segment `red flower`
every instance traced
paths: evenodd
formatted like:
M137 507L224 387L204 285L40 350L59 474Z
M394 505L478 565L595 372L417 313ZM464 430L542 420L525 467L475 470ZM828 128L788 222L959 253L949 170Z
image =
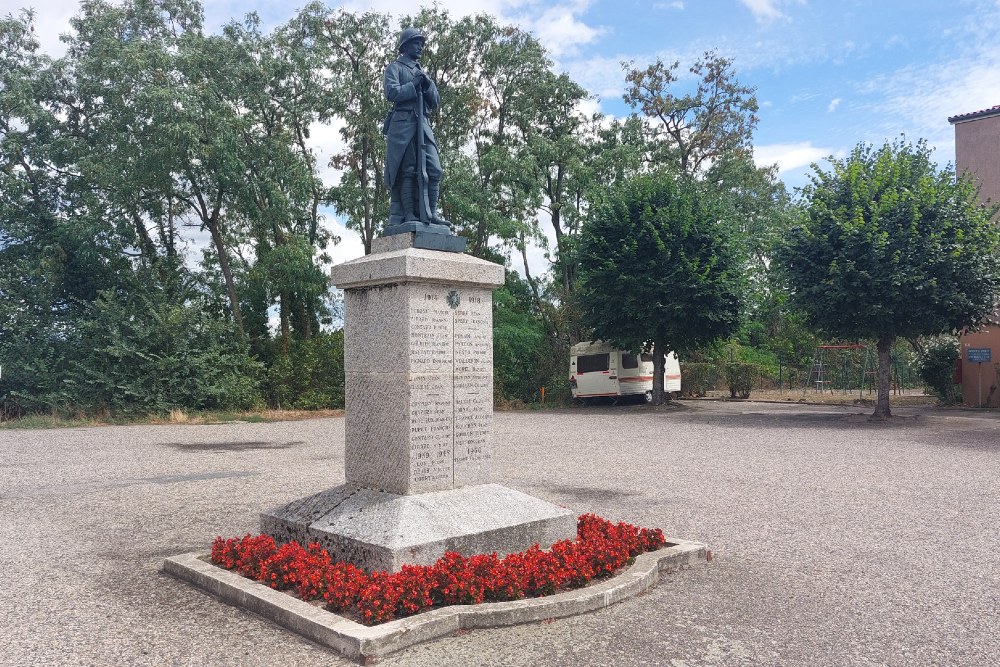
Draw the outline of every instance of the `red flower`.
M375 572L368 574L351 564L331 561L329 554L316 542L305 548L293 541L278 547L271 537L264 535L225 539L219 536L213 541L211 557L216 564L279 589L293 589L304 600L323 599L328 609L339 612L355 610L366 624L375 624L416 613L436 605L465 604L519 599L529 596L547 595L560 590L579 587L598 577L609 576L629 563L639 554L661 548L666 542L661 529L642 529L623 522L615 524L589 513L578 517L578 539L557 541L550 550L542 551L537 544L523 552L508 555L501 560L495 553L467 557L449 551L432 566L405 565L398 573Z
M327 608L333 611L344 611L355 606L361 589L367 582L368 577L363 571L351 564L342 562L331 563L321 571L320 578L323 598L326 603Z

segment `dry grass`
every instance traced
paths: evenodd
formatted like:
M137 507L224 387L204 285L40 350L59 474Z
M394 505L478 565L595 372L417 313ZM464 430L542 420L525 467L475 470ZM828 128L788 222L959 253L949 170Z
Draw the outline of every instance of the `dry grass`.
M344 410L281 410L265 409L242 412L189 412L182 409L173 409L167 414L158 414L130 417L114 417L106 413L88 416L83 415L61 416L57 414L43 415L33 415L18 419L0 422L0 428L21 429L64 428L87 426L102 426L128 424L154 424L193 425L216 424L230 422L248 422L253 423L283 421L291 421L344 416Z
M769 390L753 390L748 401L769 401L787 403L797 403L831 405L874 405L876 396L874 392L861 392L856 390L846 393L841 391L827 392L818 392L810 390L794 389L780 391L773 389ZM935 396L924 394L922 390L906 390L899 393L893 391L890 395L890 404L898 406L930 406L937 405L938 401ZM721 392L713 391L708 394L707 398L730 400L728 392Z

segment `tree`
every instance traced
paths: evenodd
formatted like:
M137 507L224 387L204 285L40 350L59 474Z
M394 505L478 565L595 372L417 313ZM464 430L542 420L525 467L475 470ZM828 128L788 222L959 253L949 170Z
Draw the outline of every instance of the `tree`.
M249 337L260 357L269 350L268 311L278 301L283 350L294 333L305 340L318 330L328 283L320 268L329 234L321 228L318 208L324 193L307 140L310 125L320 118L319 78L324 68L308 32L294 21L265 37L255 16L227 25L219 37L202 33L202 8L198 0L88 0L73 21L66 56L54 61L39 53L30 11L0 21L0 363L6 367L0 386L0 412L13 415L65 406L87 410L206 406L253 395L236 388L241 381L252 390L256 371L244 345L230 342ZM145 376L121 360L171 358L187 358L199 381L194 389L149 365ZM200 266L188 266L184 256L186 227L211 232L211 243ZM176 388L166 395L151 378L158 377ZM248 331L241 313L250 313L253 330ZM111 327L130 308L138 313Z
M803 189L808 205L801 223L793 228L776 256L791 288L793 301L806 313L810 322L832 336L874 339L877 343L879 366L875 418L886 419L891 416L889 401L890 351L895 338L940 334L975 325L995 311L1000 290L1000 231L990 220L995 211L977 204L975 187L967 180L957 179L951 167L940 170L931 162L930 150L922 139L915 144L900 139L876 148L861 143L843 160L830 159L829 171L814 165L810 184Z
M777 166L757 167L749 153L740 153L717 161L705 171L704 181L716 190L732 211L727 217L736 223L732 232L739 240L743 251L747 291L739 336L744 344L766 349L786 358L793 358L795 349L804 346L812 353L815 344L811 333L796 325L804 318L789 309L786 290L772 267L772 255L776 246L797 218L798 210L781 181L777 179Z
M0 365L4 365L0 388L0 415L20 415L24 412L45 409L61 388L67 353L74 349L67 338L86 303L95 299L100 291L123 284L129 272L119 237L107 230L103 220L105 210L72 163L77 139L65 131L60 118L68 88L59 64L40 53L31 12L24 11L17 17L0 18Z
M519 279L516 273L507 271L505 284L493 294L494 396L501 401L531 401L537 397L539 388L545 384L548 370L554 363L561 368L561 361L568 359L568 355L555 355L552 349L552 339L548 337L542 319L532 312L535 302L528 285Z
M581 234L580 261L582 287L578 292L585 322L594 329L594 337L633 351L652 348L654 360L653 404L663 404L664 355L671 350L685 351L732 333L738 325L743 290L742 263L721 219L726 210L716 195L687 175L662 172L635 177L612 189L606 201L601 202Z
M383 93L383 70L395 57L395 35L391 29L389 15L369 12L360 15L340 10L334 15L322 20L322 28L316 29L318 53L327 53L326 63L317 63L317 67L327 67L332 71L326 103L325 117L337 117L343 123L340 132L345 148L331 158L330 165L342 171L339 184L329 190L329 198L339 213L347 218L347 226L360 234L366 255L371 252L373 241L389 218L389 192L383 178L386 145L381 126L391 106Z
M650 160L653 164L665 163L685 173L695 174L715 161L741 152L748 152L756 123L758 107L754 88L742 85L735 77L731 60L709 50L688 71L699 80L694 93L679 94L673 89L683 80L677 74L679 61L667 66L660 60L644 69L630 69L634 63L623 63L629 87L624 96L625 102L656 122L653 130Z
M442 194L445 214L470 240L468 252L481 258L492 254L488 244L495 240L508 247L517 244L522 238L539 236L535 215L540 201L540 183L531 177L534 166L519 128L536 122L543 106L535 95L540 91L532 84L548 74L551 65L540 42L530 34L514 27L501 25L494 18L482 15L467 18L447 26L438 10L423 10L413 23L419 27L428 25L430 53L427 59L427 71L434 76L442 95L442 105L434 120L436 133L440 125L444 131L439 137L446 174Z

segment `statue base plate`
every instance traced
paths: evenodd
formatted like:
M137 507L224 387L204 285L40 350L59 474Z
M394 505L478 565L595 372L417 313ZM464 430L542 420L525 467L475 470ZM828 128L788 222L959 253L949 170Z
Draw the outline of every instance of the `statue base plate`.
M468 240L464 237L453 235L448 226L424 223L416 221L388 225L383 232L383 237L387 237L410 233L414 235L411 247L424 249L463 253Z

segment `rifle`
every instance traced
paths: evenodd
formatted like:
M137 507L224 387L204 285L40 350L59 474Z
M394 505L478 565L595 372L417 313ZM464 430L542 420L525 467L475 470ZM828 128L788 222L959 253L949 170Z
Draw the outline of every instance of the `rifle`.
M417 144L418 152L417 156L418 166L417 172L419 193L419 217L422 223L428 224L432 222L430 210L428 191L428 179L426 167L426 139L424 129L424 106L423 89L418 84L417 91L417 124L418 140Z

